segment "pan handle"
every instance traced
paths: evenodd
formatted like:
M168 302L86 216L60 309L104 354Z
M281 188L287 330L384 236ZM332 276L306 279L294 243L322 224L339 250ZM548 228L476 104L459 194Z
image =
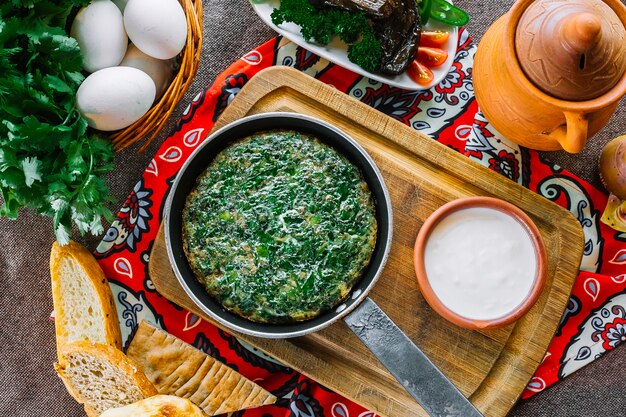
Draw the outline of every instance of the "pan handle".
M472 404L452 383L370 298L366 298L356 309L343 319L348 326L422 407L432 417L484 417Z

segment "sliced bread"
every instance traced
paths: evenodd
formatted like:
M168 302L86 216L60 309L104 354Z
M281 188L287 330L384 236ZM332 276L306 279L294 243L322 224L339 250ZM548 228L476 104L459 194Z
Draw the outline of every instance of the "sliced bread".
M142 321L126 354L138 364L150 381L154 384L161 394L169 394L189 399L210 416L276 403L276 397L261 387L230 368L199 350L166 332Z
M120 408L110 409L102 414L100 417L204 417L205 415L198 407L189 400L174 396L168 395L157 395Z
M59 353L61 359L59 364L55 364L55 368L70 394L80 403L84 405L87 413L90 417L98 416L108 409L121 407L157 394L157 390L136 365L117 348L104 344L97 344L87 341L79 341L63 344Z
M104 344L121 349L121 334L115 306L110 287L102 270L92 254L83 246L75 242L62 246L55 242L52 248L50 258L50 265L57 345L57 351L61 351L63 344L84 340L88 340L94 343ZM62 361L60 354L58 359Z

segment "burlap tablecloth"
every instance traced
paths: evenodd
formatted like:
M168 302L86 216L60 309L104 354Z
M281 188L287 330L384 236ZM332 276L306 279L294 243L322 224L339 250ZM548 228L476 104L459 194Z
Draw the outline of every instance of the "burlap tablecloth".
M17 222L0 219L0 345L2 351L0 365L0 416L36 416L59 417L83 415L82 408L73 401L53 371L52 364L55 359L54 325L47 319L52 308L48 264L49 249L54 238L49 220L24 211ZM117 158L118 169L107 179L116 202L110 208L115 212L120 206L173 124L196 91L208 84L233 61L274 35L256 16L246 0L204 0L204 45L201 68L190 91L177 108L171 121L158 138L145 152L138 154L136 146L121 152ZM623 365L626 360L626 348L619 348L553 387L527 401L517 404L510 415L517 417L616 417L626 416L626 369ZM575 155L558 152L544 153L547 157L593 184L600 186L597 169L597 160L602 146L610 139L626 132L623 116L626 112L626 107L622 104L608 126L590 142L582 153ZM479 40L489 25L509 8L514 1L471 0L457 2L473 16L468 28L474 39ZM100 238L85 237L78 239L92 250Z

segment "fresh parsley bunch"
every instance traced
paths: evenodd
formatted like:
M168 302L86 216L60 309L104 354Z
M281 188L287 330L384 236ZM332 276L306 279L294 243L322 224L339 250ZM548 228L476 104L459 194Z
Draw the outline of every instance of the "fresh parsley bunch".
M28 208L53 218L54 229L58 242L69 242L73 222L82 234L89 232L95 235L103 233L102 216L110 220L112 215L105 205L110 199L103 175L112 169L113 151L108 140L87 134L87 123L76 110L75 93L83 80L81 55L77 41L67 35L68 21L71 12L77 7L88 4L90 0L14 0L0 3L0 190L3 200L0 215L17 220L20 208Z

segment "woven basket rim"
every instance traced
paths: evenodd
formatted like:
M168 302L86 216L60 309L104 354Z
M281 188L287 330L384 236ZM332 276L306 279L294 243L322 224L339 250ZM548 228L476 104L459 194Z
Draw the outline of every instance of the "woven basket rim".
M161 130L176 107L190 87L194 79L200 64L203 36L202 29L202 0L179 0L185 13L188 27L187 39L183 51L178 55L179 69L165 92L146 114L134 123L126 128L113 133L110 137L114 148L117 152L147 137L145 142L140 149L141 152L151 143Z

